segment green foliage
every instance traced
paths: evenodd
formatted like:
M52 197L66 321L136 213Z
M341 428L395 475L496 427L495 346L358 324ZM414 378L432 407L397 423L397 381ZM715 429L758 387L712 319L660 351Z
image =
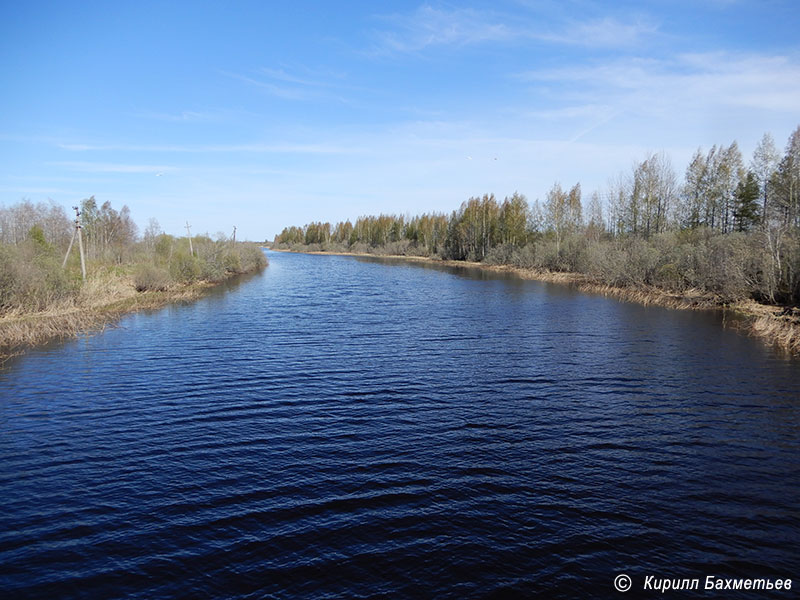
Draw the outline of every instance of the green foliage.
M198 258L181 249L174 252L169 264L169 273L174 280L185 283L190 283L194 282L200 277L202 264Z
M329 243L331 236L331 228L330 223L311 223L305 227L304 243L308 245L313 244L319 244L323 245Z
M229 253L224 256L223 261L223 265L225 270L232 273L238 273L242 272L242 261L241 257L239 253Z
M171 256L175 241L172 235L164 234L160 234L155 239L154 252L157 259L163 262L168 262Z
M73 297L78 292L78 284L62 268L53 248L45 240L40 230L32 230L29 239L15 246L0 243L0 314L14 310L30 312L41 311L53 304Z
M759 200L759 186L755 175L752 171L747 174L746 178L738 183L735 196L736 204L734 211L735 230L741 232L750 230L760 223L760 219L758 198Z
M232 275L255 271L264 267L267 262L263 252L257 245L239 242L235 244L226 240L214 241L204 236L193 237L194 255L189 254L188 244L178 243L172 245L168 261L163 262L175 282L189 283L199 280L219 282ZM156 243L157 253L161 239Z
M40 251L48 252L52 250L52 248L47 242L45 238L43 229L38 225L34 225L29 231L28 238L38 247Z
M184 284L202 280L217 282L236 274L250 272L263 268L267 261L261 249L254 244L229 242L223 239L214 243L207 235L192 238L193 252L186 237L177 238L160 232L157 223L152 223L145 240L137 241L135 228L126 207L117 212L107 201L99 207L93 196L81 202L80 222L90 279L125 281L131 275L137 291L163 291L178 283ZM83 297L78 243L76 239L68 260L64 259L75 226L63 210L53 205L35 205L26 201L9 208L0 207L0 316L12 312L28 313L45 310L63 302L69 302L73 306L81 302Z
M97 202L93 196L81 202L80 217L86 253L92 259L120 264L127 258L126 254L132 247L137 237L137 228L131 217L128 207L124 206L118 211L107 201L98 207Z

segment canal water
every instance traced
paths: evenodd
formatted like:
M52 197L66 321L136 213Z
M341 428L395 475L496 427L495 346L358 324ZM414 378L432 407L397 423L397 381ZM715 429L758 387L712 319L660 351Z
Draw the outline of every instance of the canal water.
M6 364L0 374L0 588L5 598L442 598L615 597L614 579L624 572L640 591L646 578L800 578L800 362L776 354L763 344L722 326L716 313L673 311L577 293L567 288L469 269L348 257L272 253L265 273L237 281L192 304L128 316L102 333L37 349Z

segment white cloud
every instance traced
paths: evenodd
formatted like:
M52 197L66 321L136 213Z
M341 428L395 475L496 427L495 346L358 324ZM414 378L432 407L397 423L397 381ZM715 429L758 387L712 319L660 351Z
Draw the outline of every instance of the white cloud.
M598 103L639 114L666 115L677 118L696 111L714 108L731 107L768 111L795 112L800 104L800 65L786 57L751 55L734 55L720 52L701 54L684 54L671 59L651 59L627 58L589 66L572 66L556 69L531 71L521 75L522 79L535 84L560 85L561 98Z

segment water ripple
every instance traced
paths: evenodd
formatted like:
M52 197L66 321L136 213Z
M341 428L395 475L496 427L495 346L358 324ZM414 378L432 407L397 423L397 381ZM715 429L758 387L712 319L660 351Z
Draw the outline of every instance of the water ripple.
M721 327L713 315L667 311L572 293L569 289L460 269L423 268L338 257L280 254L264 275L239 282L195 304L130 316L115 330L27 355L0 374L0 493L0 589L13 598L409 598L606 597L617 572L633 575L791 577L797 570L800 406L799 365Z

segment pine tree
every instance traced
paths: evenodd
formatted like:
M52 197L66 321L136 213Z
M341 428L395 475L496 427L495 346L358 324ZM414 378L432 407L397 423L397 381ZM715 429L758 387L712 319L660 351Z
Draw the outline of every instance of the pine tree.
M740 181L736 188L734 213L735 229L741 232L750 230L760 222L759 205L760 187L756 175L750 170L744 179Z

